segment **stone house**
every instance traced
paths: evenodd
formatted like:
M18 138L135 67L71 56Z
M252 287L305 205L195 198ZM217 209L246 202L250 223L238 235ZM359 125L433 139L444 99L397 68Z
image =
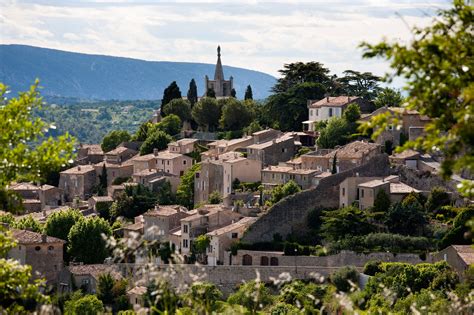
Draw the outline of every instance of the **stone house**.
M143 215L139 215L141 216L137 216L134 218L134 222L133 224L129 224L125 226L122 228L123 232L123 237L126 238L135 238L138 234L139 236L144 234L144 219ZM134 235L131 234L133 233Z
M164 205L160 206L158 205L153 209L148 211L143 214L144 232L144 238L147 240L158 240L161 242L169 240L169 235L171 230L181 227L180 220L191 215L189 211L185 207L178 205Z
M156 193L167 181L171 184L171 192L176 193L178 185L180 184L180 176L175 175L154 169L146 169L132 175L132 179L134 183L138 183L143 185Z
M261 171L262 177L262 183L266 189L270 189L278 185L282 185L286 183L290 180L294 181L303 189L307 189L311 187L313 183L312 179L316 174L320 173L320 171L309 169L300 169L289 166L269 166Z
M100 208L101 203L102 204L110 206L113 202L114 200L112 197L108 196L92 196L88 201L88 206L96 212L97 212L97 206L98 204Z
M156 158L158 155L159 150L155 149L153 153L148 154L144 155L137 155L130 160L133 166L133 173L137 173L143 171L143 170L156 169Z
M336 168L338 173L360 166L366 163L375 156L382 154L382 150L380 145L363 141L355 141L343 146L335 149L326 154L320 154L325 151L317 151L308 153L301 156L302 164L302 169L314 169L325 172L331 172L333 167L333 159L336 158Z
M224 198L233 192L232 184L235 179L239 179L240 182L256 182L260 181L261 162L243 157L241 153L235 152L230 152L211 158L201 161L201 170L195 173L194 196L195 203L206 202L212 192L217 191Z
M156 167L158 170L178 176L182 176L186 170L192 167L193 163L193 159L189 156L177 153L173 153L168 151L162 151L157 153L156 160Z
M282 134L282 132L271 128L267 128L267 129L259 131L252 133L253 138L254 140L254 144L257 144L267 142L280 137Z
M184 138L177 141L172 142L168 144L168 151L172 153L186 154L190 153L194 151L194 146L197 144L198 140L196 139L188 138Z
M101 176L104 165L106 169L107 175L107 186L111 186L115 179L120 178L128 178L132 176L133 172L133 165L131 160L127 160L122 163L112 163L105 161L95 164L94 167L96 171L97 178Z
M104 160L104 153L100 145L98 144L80 144L77 150L77 156L76 161L77 163L82 165L89 164L95 164L100 162Z
M130 159L137 154L138 154L138 151L128 148L124 146L120 146L115 149L105 153L105 160L107 163L120 164Z
M40 194L40 198L42 206L42 210L43 209L48 206L51 207L57 207L62 205L64 201L63 200L63 191L57 187L50 185L42 185L41 187Z
M189 216L181 219L181 223L180 244L176 244L176 250L180 251L185 257L185 261L191 252L192 244L193 240L199 236L228 225L242 218L243 216L229 208L219 205L206 205L197 209Z
M123 278L117 266L109 264L95 264L85 265L79 264L81 265L70 265L63 270L60 275L60 292L71 292L80 288L87 294L97 294L97 286L99 278L102 274L110 274L114 280L122 280Z
M400 153L395 153L389 157L391 163L393 164L400 165L404 165L408 168L417 170L418 166L418 159L419 161L421 155L419 152L409 149L406 150Z
M461 279L464 279L466 275L466 271L468 270L470 266L474 265L474 250L471 245L452 245L434 254L432 258L434 262L439 261L445 261L457 272Z
M92 165L79 165L64 171L60 172L59 188L64 192L64 197L66 201L72 201L75 197L79 197L81 200L85 200L91 196L93 187L97 184L97 175L95 167Z
M400 128L398 128L393 124L389 125L379 136L374 142L384 145L388 140L394 147L400 145L400 141L402 134L407 138L405 139L413 140L423 135L424 133L424 126L432 120L429 117L425 116L414 110L409 110L402 107L381 107L370 114L365 116L360 119L361 122L367 122L373 117L382 114L388 113L393 117L399 119Z
M222 139L212 142L207 145L210 150L201 153L201 159L204 159L218 156L228 152L239 151L244 149L248 146L253 144L254 140L252 136L246 136L246 137L229 140Z
M295 142L295 138L291 133L287 133L276 139L258 144L254 144L247 147L247 157L252 160L256 160L261 162L264 166L271 165L277 165L281 162L287 161L291 159L297 152L298 148Z
M54 186L48 185L37 186L37 185L30 183L25 182L23 183L17 183L10 186L9 190L14 192L19 195L22 199L22 203L27 213L42 211L46 207L57 207L62 205L63 201L63 194L62 190Z
M226 251L230 251L230 246L241 238L246 230L251 224L258 219L255 217L244 217L238 221L228 225L221 228L216 229L206 234L206 235L210 237L210 244L206 251L208 265L213 266L220 265L224 264L225 256Z
M345 96L329 97L329 96L317 101L312 100L308 100L307 106L309 111L308 120L303 122L303 130L306 131L312 132L316 131L315 124L319 122L328 120L334 117L342 117L343 113L347 107L351 104L356 104L361 108L361 112L365 112L370 111L371 107L369 103L360 97L354 96Z
M17 260L24 265L26 264L32 266L32 273L34 278L44 277L48 285L56 286L59 274L62 270L64 265L63 258L63 248L65 241L57 238L26 230L12 230L13 238L17 241L17 245L8 252L7 257Z
M145 305L144 297L147 291L147 287L143 286L136 286L127 291L127 296L129 300L130 305L132 305L134 310L138 312L138 310L144 307Z

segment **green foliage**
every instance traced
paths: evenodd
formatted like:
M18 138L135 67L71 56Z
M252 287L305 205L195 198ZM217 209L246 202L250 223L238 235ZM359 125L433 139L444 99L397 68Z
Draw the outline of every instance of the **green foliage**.
M131 177L117 177L112 181L112 185L120 185L127 182L131 180Z
M103 151L106 152L110 151L116 148L119 144L123 142L130 141L131 137L131 136L127 131L123 130L114 130L110 132L103 138L101 146Z
M15 217L10 213L0 214L0 223L2 223L10 225L14 225L15 221Z
M251 313L255 313L256 311L261 310L272 303L273 298L268 290L263 283L256 281L250 281L241 285L237 291L229 296L227 300L228 303L233 304L241 305L248 309Z
M70 315L80 314L89 315L95 315L104 312L104 307L101 301L97 297L96 295L86 295L82 297L65 302L65 314Z
M57 212L55 212L48 216L45 225L45 233L50 236L58 238L63 240L67 240L71 228L79 221L84 219L83 215L79 211L75 209L68 209L68 210Z
M332 117L328 122L326 127L320 131L320 135L317 141L318 146L322 148L333 148L338 145L343 145L347 143L349 134L351 133L351 128L346 119L337 117Z
M167 88L165 88L162 99L160 110L163 117L164 112L163 111L166 104L168 104L171 100L176 99L181 99L181 93L179 87L176 82L177 81L173 81Z
M470 231L467 225L468 221L474 217L474 207L470 207L463 210L457 215L453 221L453 226L448 232L441 240L439 244L439 248L442 249L447 247L450 245L468 245L472 244L472 239L467 238L465 237Z
M253 105L251 101L244 102L236 100L235 98L228 98L225 104L222 108L222 114L220 119L220 123L221 127L225 130L241 130L250 124L254 118Z
M37 221L30 215L27 215L18 220L14 223L13 227L17 229L30 230L34 232L41 233L42 233L43 229L42 225Z
M346 108L343 114L344 119L349 123L354 123L358 121L360 119L361 113L359 105L355 103L352 103Z
M295 182L293 180L289 180L288 182L283 185L279 185L277 186L271 191L271 195L270 204L274 204L286 197L294 194L300 191L301 191L301 187Z
M327 84L330 80L329 73L329 69L325 68L324 65L318 62L297 62L295 63L285 64L283 70L279 70L281 77L277 81L275 85L272 90L276 93L280 93L288 91L291 87L305 82L309 82L323 84Z
M195 105L192 110L192 116L198 125L205 130L213 131L216 130L219 124L219 120L221 116L221 110L216 101L215 98L205 97L198 101Z
M142 145L140 149L140 155L145 155L153 152L154 149L163 150L167 148L168 143L172 141L172 137L168 134L160 130L156 130L150 134Z
M428 221L424 211L420 204L415 199L415 202L405 202L405 200L401 203L394 203L385 214L384 224L385 224L390 232L405 235L422 235L428 223Z
M169 102L169 103L165 105L163 110L164 112L167 116L172 114L178 116L179 118L182 122L187 121L191 119L191 105L190 101L183 99L174 99Z
M262 126L260 125L258 121L254 120L246 127L243 130L245 134L250 135L256 132L263 130Z
M208 88L206 92L206 97L210 98L214 98L215 100L216 96L215 92L213 88Z
M383 107L398 107L402 104L403 100L401 93L397 90L392 89L387 87L379 91L374 101L374 104L377 109Z
M151 132L152 135L157 130L159 130L169 135L176 136L174 135L180 134L179 133L181 129L181 120L178 116L174 114L170 114L162 119L159 123L154 126L154 131Z
M150 314L156 315L161 314L175 314L176 310L179 306L180 298L168 282L159 282L157 283L153 282L147 287L147 291L144 297L145 306L150 307Z
M382 271L381 266L382 261L377 261L371 260L366 263L364 267L363 273L370 276L374 276L377 272L381 272Z
M374 227L369 223L365 213L357 208L352 206L348 206L337 210L327 211L323 212L321 231L325 238L331 240L338 240L342 239L346 236L351 235L349 236L364 235L373 231Z
M380 89L379 87L380 77L376 76L369 72L362 73L357 71L351 70L347 70L343 72L344 76L337 79L337 83L339 86L339 93L352 96L359 96L369 101L373 100L377 94Z
M473 104L474 96L474 87L473 83L474 75L473 41L472 24L474 13L471 2L456 0L452 8L439 11L438 16L431 25L424 28L416 28L412 30L414 34L412 41L407 43L388 42L384 41L374 46L363 42L364 58L382 57L391 62L391 66L394 71L394 75L404 77L406 84L405 88L408 92L407 103L406 107L411 110L416 110L432 119L425 127L425 135L407 143L400 150L408 148L422 149L427 152L441 152L445 155L442 164L442 174L448 179L453 172L458 172L462 170L474 171L474 164L472 140L474 136L474 108ZM389 122L382 117L375 117L362 128L369 129L378 126L382 131ZM473 182L465 180L460 186L460 191L468 196L472 195ZM377 138L378 134L374 133L373 137Z
M10 232L0 226L0 302L0 313L11 314L25 314L33 312L38 304L47 304L49 301L48 297L42 294L44 287L41 280L32 281L31 276L31 266L27 265L22 265L19 261L10 259L4 259L9 250L17 244L13 239Z
M0 162L0 192L11 182L20 179L35 181L44 180L51 170L58 170L62 165L69 164L73 156L74 139L67 133L55 138L51 136L45 137L49 130L54 130L55 126L50 126L39 118L34 118L33 111L41 109L42 100L37 89L39 81L36 81L29 91L20 93L17 98L6 98L7 86L0 82Z
M108 183L107 174L106 163L104 163L102 168L101 175L99 175L99 184L102 193L99 193L99 196L101 196L105 194L103 193L107 191Z
M355 267L351 267L343 267L332 273L330 277L331 283L335 285L337 290L343 292L349 292L352 287L357 287L359 280L359 273Z
M197 258L198 262L203 263L205 263L205 258L206 250L210 244L211 238L207 235L201 235L196 238L192 244L192 252Z
M222 197L218 191L214 191L209 195L208 202L210 204L218 204L222 202Z
M196 102L197 104L198 99L197 88L196 82L195 82L194 78L190 81L189 88L187 94L187 100L189 101L191 108L193 107Z
M253 94L252 89L250 85L248 85L245 92L244 100L253 100Z
M200 171L202 165L198 164L194 164L191 168L186 171L181 177L181 181L178 186L176 194L177 202L181 205L185 206L189 209L193 208L194 202L194 179L196 172Z
M389 195L388 195L384 189L381 189L377 194L375 199L374 201L374 205L372 209L373 212L386 212L390 207L391 203Z
M295 309L296 313L300 310L307 314L315 314L322 305L321 301L326 293L326 287L317 285L314 283L305 283L299 280L295 280L283 286L277 299L279 306L282 302L285 305L289 305ZM272 314L279 308L275 305L272 309ZM288 313L282 312L275 314L286 314Z
M431 191L430 195L428 197L427 201L425 205L426 209L429 213L436 213L442 207L450 204L451 202L449 194L442 188L440 187L434 187Z
M272 315L283 315L304 314L296 306L282 302L278 302L270 308L269 313Z
M67 249L73 260L87 264L99 263L103 263L104 259L108 256L108 251L106 247L106 242L101 235L109 236L112 234L112 230L108 222L101 218L97 217L93 217L77 221L70 230L68 237L68 247Z
M103 303L107 305L111 305L113 303L114 295L112 291L114 286L115 282L113 278L110 273L100 274L98 281L97 288L97 295L98 299L102 301Z
M110 209L110 213L112 217L116 218L122 216L126 218L131 219L142 214L148 210L154 207L158 200L159 196L152 192L148 187L139 184L132 186L126 186L124 193L119 195L113 203Z
M190 288L187 297L188 303L195 313L200 314L210 314L216 311L218 305L216 302L222 298L222 294L216 286L215 284L204 282L195 282Z

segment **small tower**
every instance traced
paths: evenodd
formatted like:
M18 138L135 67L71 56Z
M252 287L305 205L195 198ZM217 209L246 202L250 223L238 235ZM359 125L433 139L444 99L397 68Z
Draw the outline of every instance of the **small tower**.
M230 97L233 86L233 77L229 80L225 80L223 70L221 59L221 49L219 45L217 48L217 61L214 76L214 80L210 80L206 74L205 81L206 90L204 97L209 89L211 89L215 92L216 98L221 98Z

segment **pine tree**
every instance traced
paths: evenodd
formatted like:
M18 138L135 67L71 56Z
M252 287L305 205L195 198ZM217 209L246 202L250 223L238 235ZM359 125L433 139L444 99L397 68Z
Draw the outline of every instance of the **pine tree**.
M244 99L246 100L251 99L249 100L253 100L253 94L252 89L250 85L248 85L246 90Z
M197 87L194 78L190 81L189 88L187 94L187 98L191 105L191 109L198 100L197 89Z
M164 106L174 99L178 99L182 97L181 92L178 85L177 85L176 81L173 81L164 91L161 105L160 112L162 116L165 116L163 110Z

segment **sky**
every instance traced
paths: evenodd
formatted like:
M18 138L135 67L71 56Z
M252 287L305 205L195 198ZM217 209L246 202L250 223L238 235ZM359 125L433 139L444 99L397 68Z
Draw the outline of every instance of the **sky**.
M98 1L86 0L78 1L58 0L30 1L0 0L0 44L23 44L84 53L98 54L127 57L155 61L178 61L216 63L216 46L221 45L223 64L261 71L276 76L284 64L299 61L317 61L322 63L338 76L345 70L369 71L381 76L389 70L388 63L381 59L362 60L359 44L364 41L375 43L385 38L408 43L412 37L411 27L429 25L438 9L450 7L449 0L425 1L352 0L302 1L287 0L277 1L149 1L106 0Z

